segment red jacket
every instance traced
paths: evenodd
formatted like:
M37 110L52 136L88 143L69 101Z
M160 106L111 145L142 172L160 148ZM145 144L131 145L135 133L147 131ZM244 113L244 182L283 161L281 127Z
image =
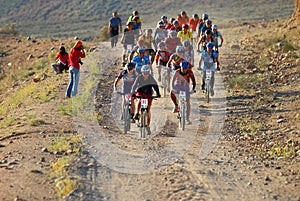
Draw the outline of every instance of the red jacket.
M58 60L63 64L66 65L66 64L69 59L69 55L67 53L65 54L61 54L59 51L56 55L55 60L59 59Z
M71 48L69 56L69 67L72 66L78 69L80 69L79 58L83 58L85 57L85 53L82 51L78 49L72 48Z

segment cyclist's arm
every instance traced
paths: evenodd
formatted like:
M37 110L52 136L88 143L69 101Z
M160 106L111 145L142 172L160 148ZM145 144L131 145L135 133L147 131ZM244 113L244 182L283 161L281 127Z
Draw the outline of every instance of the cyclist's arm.
M192 71L190 71L190 73L191 77L190 77L192 81L192 86L193 92L195 90L196 86L196 80L194 75Z

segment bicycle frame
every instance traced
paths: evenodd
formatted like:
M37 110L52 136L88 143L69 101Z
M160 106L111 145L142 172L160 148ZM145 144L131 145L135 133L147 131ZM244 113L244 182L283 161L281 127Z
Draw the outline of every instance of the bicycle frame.
M161 80L162 85L161 85L163 89L163 97L166 97L167 93L167 89L169 89L170 83L170 79L169 81L168 74L169 68L165 66L160 66L161 70L162 79Z
M131 106L131 94L128 94L124 95L125 102L123 110L123 114L124 126L124 131L125 135L130 129L131 125L131 118L130 114Z
M148 99L144 99L142 98L140 100L141 104L140 115L139 124L140 130L139 132L140 136L138 137L142 138L146 138L145 137L147 122L148 105Z

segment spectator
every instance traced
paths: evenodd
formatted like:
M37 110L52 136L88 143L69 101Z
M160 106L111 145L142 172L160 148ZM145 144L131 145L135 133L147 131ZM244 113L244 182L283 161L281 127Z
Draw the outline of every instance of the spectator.
M111 40L111 46L112 48L115 47L118 41L118 36L119 32L122 32L122 21L120 17L118 16L116 11L112 13L113 17L111 19L110 17L108 28L110 34ZM120 26L120 30L119 28Z
M69 55L66 51L64 46L61 46L59 52L56 54L55 59L58 63L52 64L52 66L53 68L56 73L56 74L60 74L61 73L65 70L68 70Z

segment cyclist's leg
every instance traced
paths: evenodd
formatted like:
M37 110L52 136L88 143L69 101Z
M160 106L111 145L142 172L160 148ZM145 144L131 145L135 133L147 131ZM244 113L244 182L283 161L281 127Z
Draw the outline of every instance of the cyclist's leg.
M202 82L201 89L204 90L205 84L206 75L206 71L204 70L202 70Z
M125 59L127 50L127 46L125 43L123 46L122 58L122 62L125 62Z
M177 93L177 91L173 89L170 94L172 102L173 102L174 106L173 113L178 112L178 105L177 98L175 93Z
M189 122L190 117L189 119L190 115L191 106L190 103L190 95L187 95L186 97L187 105L186 118Z

